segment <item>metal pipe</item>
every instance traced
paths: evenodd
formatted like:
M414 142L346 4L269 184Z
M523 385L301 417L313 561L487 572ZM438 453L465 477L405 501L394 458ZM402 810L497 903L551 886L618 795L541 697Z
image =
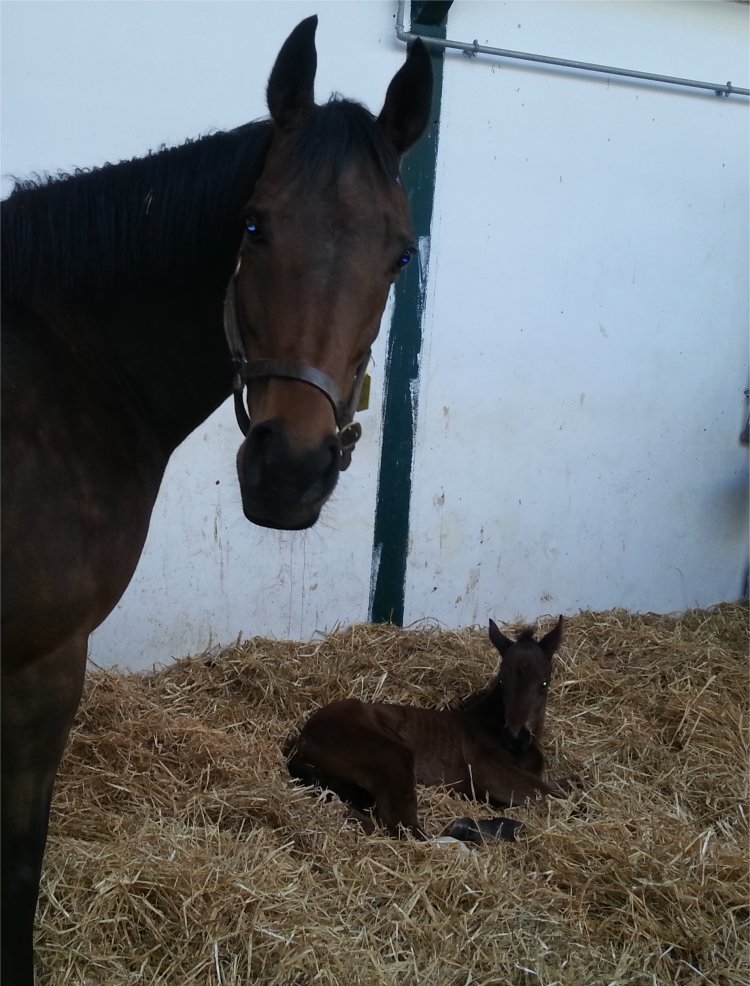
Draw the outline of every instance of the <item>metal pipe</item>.
M396 24L396 35L399 40L407 43L419 37L428 46L444 49L451 48L461 51L468 57L474 57L478 54L486 54L500 57L539 63L595 73L618 76L659 83L712 91L718 96L738 95L743 96L750 96L750 90L733 86L731 82L723 84L705 82L596 64L481 45L475 40L471 43L435 38L404 30L404 12L405 0L399 0L397 7Z

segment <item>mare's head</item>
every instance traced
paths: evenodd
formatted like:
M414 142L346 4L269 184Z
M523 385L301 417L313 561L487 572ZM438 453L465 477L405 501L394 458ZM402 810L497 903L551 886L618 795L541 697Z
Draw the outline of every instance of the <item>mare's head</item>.
M237 455L244 514L256 524L283 529L301 529L313 525L347 463L360 428L352 423L361 382L391 286L417 249L406 194L398 176L400 156L420 137L427 124L431 106L432 70L425 46L417 42L388 87L383 108L377 119L359 104L337 98L320 107L314 103L313 88L317 59L314 41L317 18L311 17L299 24L282 47L269 79L266 95L274 131L263 172L244 208L245 233L225 308L234 327L235 389L240 394L239 415L247 435ZM240 398L245 384L248 389L248 421Z
M511 751L520 755L527 751L533 739L540 739L545 717L547 697L552 673L552 659L562 640L563 630L563 619L561 615L554 628L538 641L534 640L534 630L529 628L523 630L516 641L505 636L491 618L489 622L489 638L502 657L498 678L502 691L505 720L503 735L506 744Z

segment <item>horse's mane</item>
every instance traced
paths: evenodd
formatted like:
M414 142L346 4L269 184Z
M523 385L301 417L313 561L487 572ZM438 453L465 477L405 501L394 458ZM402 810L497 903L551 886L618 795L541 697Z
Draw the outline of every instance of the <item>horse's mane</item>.
M189 141L175 148L162 149L137 159L35 180L16 181L13 192L2 205L2 296L10 300L62 286L66 296L96 302L129 292L146 292L168 279L179 284L235 249L242 232L241 210L261 172L272 133L270 122L259 122ZM335 181L346 161L354 159L368 160L384 180L398 175L398 162L367 109L349 100L335 99L315 111L289 141L288 165L299 175L311 178L325 168Z
M268 124L249 124L236 130L214 134L132 160L35 180L19 181L2 207L3 295L12 298L62 284L67 296L101 301L119 290L146 289L167 278L185 277L223 244L234 226L239 239L239 197L254 183L260 170L270 134Z

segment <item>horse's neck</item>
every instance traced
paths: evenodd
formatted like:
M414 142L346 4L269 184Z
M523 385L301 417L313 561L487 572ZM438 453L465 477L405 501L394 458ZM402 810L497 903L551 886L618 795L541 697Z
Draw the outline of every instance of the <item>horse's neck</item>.
M209 196L193 221L175 215L176 233L172 232L167 248L178 277L171 270L154 280L153 271L148 272L151 280L142 291L134 291L108 312L99 304L97 314L105 313L104 330L117 361L118 370L159 435L164 448L170 452L216 409L229 394L231 379L231 364L222 324L223 298L235 259L238 242L236 234L219 236ZM143 226L143 237L149 237L148 216L141 214L136 218ZM210 187L217 180L210 172L202 176L202 183ZM181 235L192 248L186 246L186 257L179 254ZM232 203L231 213L236 213L241 205L240 201ZM205 243L204 253L196 252L196 244ZM250 190L245 185L242 197Z
M165 451L170 452L219 406L229 393L231 378L231 366L221 320L222 283L218 280L215 285L178 294L167 294L140 305L136 303L117 315L108 326L117 363L117 372L146 417L158 432Z
M249 126L133 162L128 162L14 196L4 206L3 232L13 244L3 288L12 305L30 308L46 319L50 331L67 342L71 353L83 350L96 367L103 388L120 388L153 430L167 455L218 406L230 391L231 366L222 327L222 301L239 241L238 212L262 169L268 134L265 124ZM42 233L49 224L60 233L55 248Z
M222 280L216 277L213 282L201 281L181 292L165 291L162 296L132 299L108 307L51 296L31 297L9 309L11 317L4 320L4 350L19 350L19 359L28 364L28 376L33 382L38 359L54 360L58 373L86 388L90 397L98 399L100 425L115 435L134 426L141 435L140 442L151 432L156 447L168 457L178 444L219 406L230 390L231 364L222 326Z

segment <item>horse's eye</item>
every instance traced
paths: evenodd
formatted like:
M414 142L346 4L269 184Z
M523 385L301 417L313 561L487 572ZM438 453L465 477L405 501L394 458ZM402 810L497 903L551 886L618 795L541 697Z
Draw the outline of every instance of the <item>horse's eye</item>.
M257 241L262 239L262 233L258 222L255 217L250 216L245 219L245 232L249 240Z
M396 263L395 268L396 271L402 271L411 261L415 252L415 248L409 247L399 257Z
M543 693L547 690L549 685L549 681L545 680L541 682L540 687L540 692Z

